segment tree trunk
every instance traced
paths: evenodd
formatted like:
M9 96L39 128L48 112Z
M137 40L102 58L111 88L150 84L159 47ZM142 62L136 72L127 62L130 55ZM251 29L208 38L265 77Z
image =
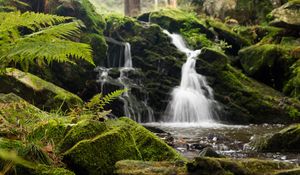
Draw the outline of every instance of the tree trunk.
M136 16L140 14L141 8L141 0L125 0L125 15L130 16Z
M169 0L169 6L173 8L176 8L177 6L177 0Z

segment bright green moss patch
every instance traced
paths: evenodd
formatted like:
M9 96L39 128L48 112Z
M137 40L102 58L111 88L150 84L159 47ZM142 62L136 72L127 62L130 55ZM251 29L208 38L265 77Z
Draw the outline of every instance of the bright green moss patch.
M130 159L137 160L141 159L141 155L137 149L134 141L131 135L126 130L117 128L104 133L99 135L94 138L87 140L83 140L74 145L71 149L64 153L64 161L73 169L78 173L87 173L91 175L106 174L111 173L114 169L114 164L119 160L126 159L124 158Z
M60 142L59 146L60 148L60 152L63 152L69 149L75 145L78 142L85 139L90 139L102 133L107 130L107 127L105 123L103 122L96 121L90 120L84 120L79 122L70 129L66 135Z

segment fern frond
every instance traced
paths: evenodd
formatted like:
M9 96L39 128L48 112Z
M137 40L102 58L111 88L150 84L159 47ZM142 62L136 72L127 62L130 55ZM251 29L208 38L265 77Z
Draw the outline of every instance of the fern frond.
M37 35L53 36L59 38L63 39L67 39L75 36L79 34L80 32L80 28L84 27L84 25L81 21L77 20L69 23L65 23L48 27L49 28L45 28L39 31L25 36L26 37L33 37Z
M0 62L5 62L7 63L12 62L19 63L23 62L32 63L35 61L42 63L44 62L48 64L54 61L61 62L74 62L70 58L82 59L92 64L94 64L92 59L91 48L89 45L66 40L59 39L50 37L50 38L45 37L41 36L34 37L26 38L21 39L15 43L11 44L8 46L3 46L7 49L0 51Z
M110 93L104 96L101 101L102 101L103 105L103 107L111 102L119 97L125 92L128 90L126 89L120 89L122 90L117 90Z

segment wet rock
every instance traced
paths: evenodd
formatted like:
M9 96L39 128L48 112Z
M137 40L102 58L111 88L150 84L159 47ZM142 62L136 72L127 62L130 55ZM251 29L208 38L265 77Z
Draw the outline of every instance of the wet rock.
M298 0L294 0L290 1L278 8L273 10L270 14L269 16L272 20L273 19L270 23L270 25L281 27L288 28L300 29L300 20L299 18L300 14L299 9L300 11L300 1Z
M299 124L295 124L283 129L279 132L274 134L272 137L268 139L260 146L260 150L262 151L269 152L300 152L300 126Z
M210 157L221 158L225 157L225 156L218 154L214 149L210 147L208 147L204 148L199 154L199 157Z

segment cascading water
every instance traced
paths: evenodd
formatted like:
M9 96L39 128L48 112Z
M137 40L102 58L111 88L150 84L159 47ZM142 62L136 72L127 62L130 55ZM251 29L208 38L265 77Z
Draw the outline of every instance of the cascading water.
M132 87L135 87L137 89L143 89L139 83L130 78L130 75L133 74L138 73L140 70L133 68L132 58L131 51L131 47L129 43L125 42L119 42L112 38L106 38L107 41L115 45L121 46L119 50L124 54L113 58L109 57L107 61L110 68L99 67L95 70L99 72L98 82L102 83L101 84L101 91L104 92L105 88L104 86L109 82L114 85L119 86L123 89L123 88L128 90L123 93L120 99L123 103L123 109L125 116L126 116L138 122L153 122L154 120L153 112L152 108L147 105L147 101L148 99L147 95L143 95L146 97L141 97L137 98L132 92ZM117 67L119 74L119 78L112 78L110 75L110 71L114 69L113 67Z
M178 50L186 54L187 58L186 62L182 65L182 74L180 86L176 87L172 92L172 99L167 108L166 113L168 122L187 122L191 123L214 122L212 109L212 105L216 103L213 96L213 91L211 87L207 83L205 77L197 73L195 68L196 64L196 60L198 56L201 52L201 50L190 50L185 44L184 40L180 35L176 34L172 34L165 30L164 29L164 33L168 35L172 40L172 42Z

